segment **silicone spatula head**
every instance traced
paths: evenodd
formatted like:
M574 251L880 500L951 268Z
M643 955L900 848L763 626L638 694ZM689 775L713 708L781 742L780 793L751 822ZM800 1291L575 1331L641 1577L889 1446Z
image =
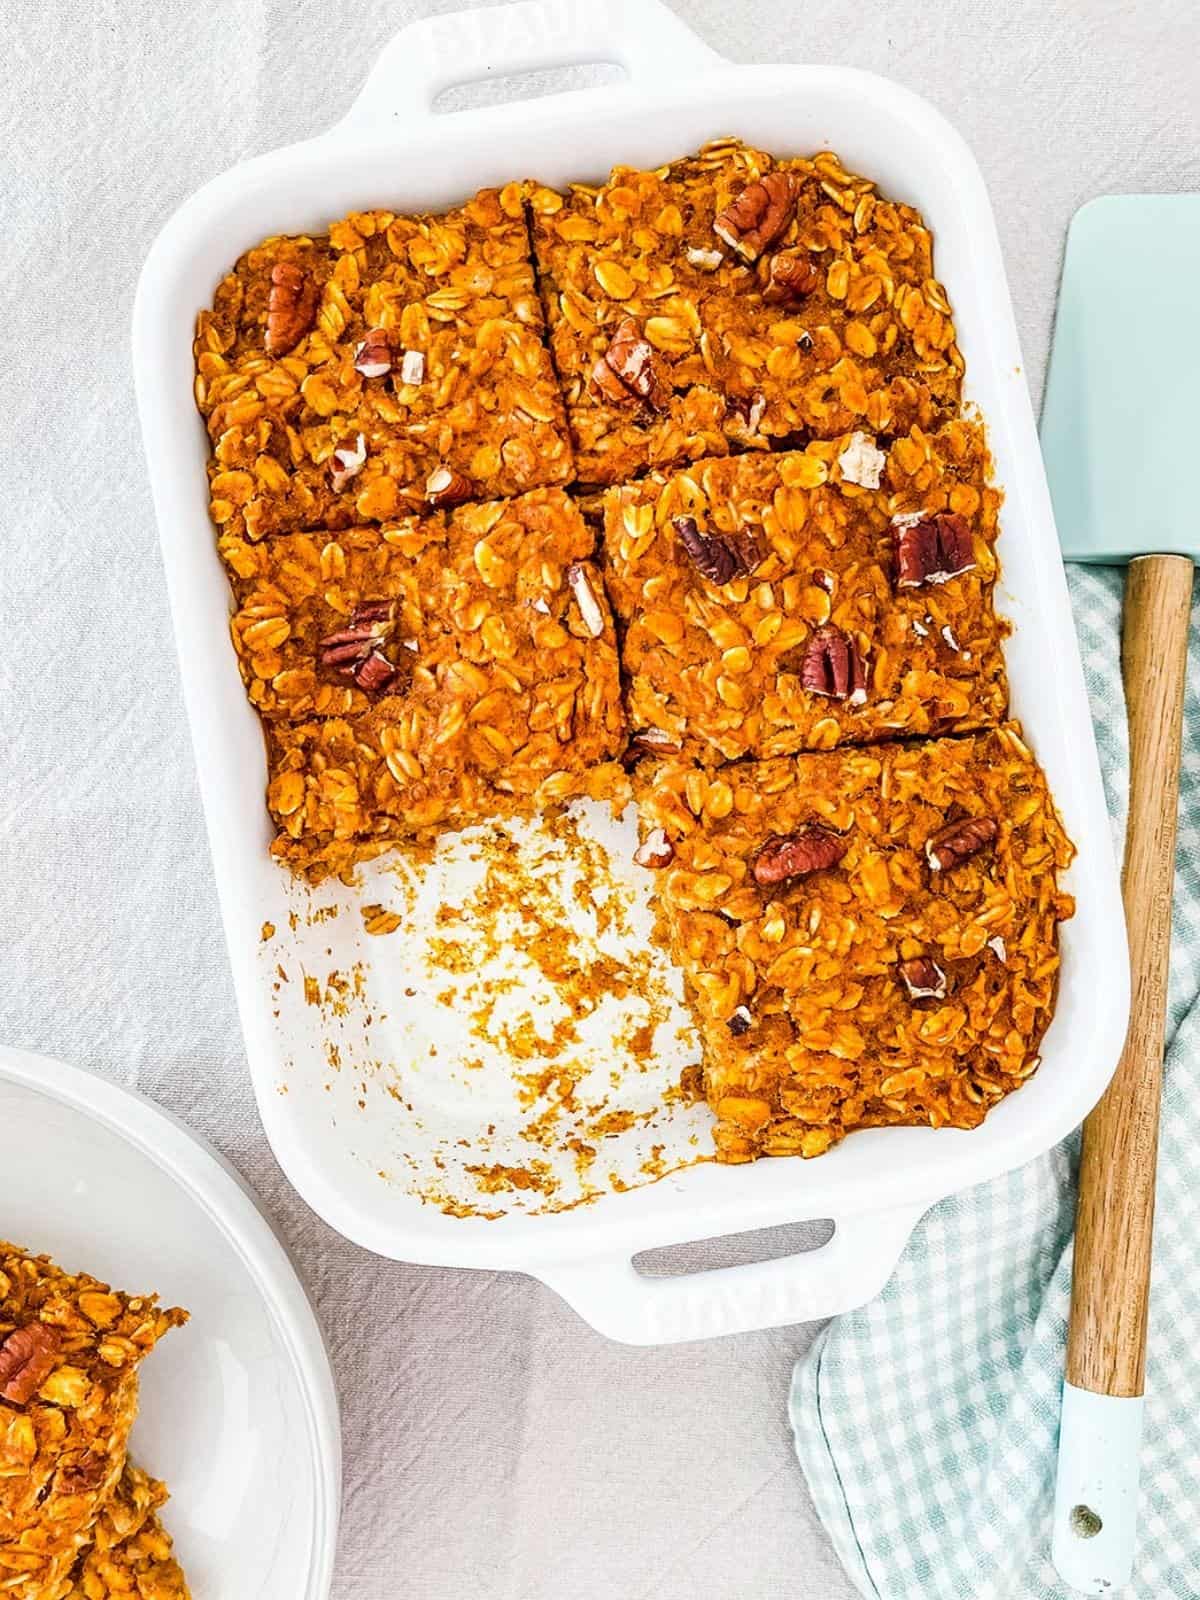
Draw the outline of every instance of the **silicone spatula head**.
M1067 559L1119 565L1138 555L1171 553L1200 558L1200 264L1200 195L1104 196L1077 211L1069 232L1040 433L1063 553Z

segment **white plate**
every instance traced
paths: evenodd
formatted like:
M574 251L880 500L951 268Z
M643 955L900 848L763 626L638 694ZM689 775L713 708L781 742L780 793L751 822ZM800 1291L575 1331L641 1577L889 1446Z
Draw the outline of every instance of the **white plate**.
M4 1162L0 1165L0 1236L52 1256L66 1269L86 1270L128 1291L157 1290L163 1302L188 1307L192 1320L168 1336L143 1367L141 1407L133 1436L134 1456L172 1491L164 1516L196 1600L325 1600L330 1588L340 1500L340 1449L337 1404L329 1364L312 1310L286 1255L240 1181L212 1150L148 1100L70 1066L0 1047L0 1126L5 1132Z
M885 1282L915 1221L932 1200L1032 1159L1077 1125L1110 1078L1126 1027L1129 988L1124 924L1103 790L1064 576L994 221L980 172L960 137L930 106L896 84L842 67L731 65L713 54L656 0L528 0L425 20L402 31L385 49L348 116L328 134L244 164L208 184L167 222L144 267L134 314L134 370L187 705L246 1047L263 1123L283 1169L313 1208L347 1236L388 1256L423 1262L531 1271L553 1286L599 1329L632 1342L683 1339L828 1315L867 1299ZM967 397L983 409L1003 491L1000 607L1015 625L1006 653L1015 713L1024 723L1080 854L1068 879L1079 913L1063 930L1061 993L1038 1073L973 1132L911 1128L860 1132L817 1161L763 1161L733 1169L697 1165L647 1186L617 1188L571 1211L539 1215L522 1192L496 1197L497 1220L447 1214L418 1195L466 1139L472 1163L523 1165L530 1145L512 1108L511 1070L496 1050L472 1070L412 1044L436 999L405 935L363 937L360 903L392 899L384 866L372 868L358 897L335 886L310 899L269 860L262 735L243 691L228 637L229 594L207 514L206 437L192 401L191 341L195 315L238 254L269 233L311 230L355 207L428 208L456 203L478 187L532 174L549 183L599 179L615 161L656 164L731 133L783 155L831 147L890 194L919 206L931 227L967 365ZM835 1219L833 1242L810 1255L667 1279L644 1278L630 1262L636 1251L817 1216ZM433 108L439 92L457 83L585 61L619 62L628 78L620 85L441 116ZM682 1114L668 1127L638 1122L624 1171L664 1143L673 1161L695 1131ZM304 1002L302 976L321 987L331 969L360 981L349 1001L319 1012ZM305 910L339 900L338 916L314 923ZM647 1076L626 1075L640 1093L652 1088Z

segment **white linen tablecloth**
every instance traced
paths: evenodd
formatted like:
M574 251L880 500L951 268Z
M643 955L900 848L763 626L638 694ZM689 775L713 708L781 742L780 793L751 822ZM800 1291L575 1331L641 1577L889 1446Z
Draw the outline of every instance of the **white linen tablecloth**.
M790 1367L815 1330L803 1327L660 1351L622 1349L598 1338L540 1285L520 1277L385 1264L345 1242L314 1218L277 1171L259 1126L246 1074L186 730L131 386L128 323L137 272L159 225L192 189L238 160L315 132L340 117L386 38L413 16L460 8L446 0L0 0L5 48L0 55L0 444L4 466L0 592L0 1039L85 1065L154 1096L218 1144L254 1186L294 1255L319 1310L337 1369L345 1430L345 1506L335 1600L451 1600L478 1595L494 1600L765 1600L780 1596L843 1600L853 1592L813 1514L790 1444L785 1405ZM1075 206L1102 190L1200 188L1199 35L1191 0L1061 0L962 5L959 0L896 0L873 8L846 0L672 0L679 13L714 46L738 61L829 61L870 68L907 84L940 105L974 146L992 191L1032 382L1040 391L1064 231Z

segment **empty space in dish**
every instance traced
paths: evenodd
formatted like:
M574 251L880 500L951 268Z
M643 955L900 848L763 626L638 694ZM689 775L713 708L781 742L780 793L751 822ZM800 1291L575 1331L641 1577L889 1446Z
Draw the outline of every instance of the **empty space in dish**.
M558 814L473 828L408 854L398 851L358 869L358 884L285 882L286 917L261 929L259 984L270 990L281 1095L301 1096L324 1116L366 1174L458 1216L555 1211L653 1180L712 1154L709 1112L681 1095L679 1075L698 1053L678 974L653 938L648 872L633 861L637 838L632 808L618 820L605 805L581 800Z

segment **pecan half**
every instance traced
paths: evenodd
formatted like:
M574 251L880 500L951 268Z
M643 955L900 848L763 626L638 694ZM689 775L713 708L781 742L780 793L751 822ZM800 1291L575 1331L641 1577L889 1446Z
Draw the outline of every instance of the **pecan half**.
M476 492L473 482L462 473L445 466L440 466L428 475L425 487L426 502L433 508L452 508L472 499Z
M347 627L320 639L317 646L318 661L321 666L347 673L356 662L365 658L379 641L385 639L390 631L393 615L393 602L386 600L364 601L352 611Z
M633 861L640 866L652 869L660 869L668 865L674 858L675 852L663 829L657 828L651 830L635 852Z
M803 300L817 289L822 276L807 252L801 249L790 249L776 254L770 259L768 280L763 292L763 299L770 303L793 303Z
M293 263L281 260L273 265L268 299L264 347L270 355L283 355L295 347L311 326L317 307L317 288L302 270Z
M655 366L653 349L635 319L626 315L618 323L606 350L592 368L592 381L605 399L618 404L644 403L657 410L662 404L662 385Z
M945 972L930 957L918 957L903 961L899 964L898 971L911 999L944 999L947 991Z
M842 859L848 848L848 841L820 823L807 824L789 835L770 837L762 847L753 865L753 874L758 885L769 886L834 866Z
M566 577L573 594L586 630L591 638L598 638L603 634L605 627L604 615L595 593L586 567L581 563L576 562L567 567Z
M47 1324L36 1322L13 1330L0 1345L0 1398L22 1406L31 1399L51 1372L62 1342L59 1330Z
M938 513L915 520L906 517L895 523L897 534L897 588L907 588L942 583L975 567L973 540L969 524L959 513Z
M925 855L933 871L950 871L994 841L999 831L997 821L988 815L963 818L944 827L930 837L925 843Z
M342 446L334 450L329 461L331 484L335 492L339 491L363 469L367 455L364 435L359 433L353 446Z
M356 346L354 363L355 369L367 379L385 377L392 369L392 348L389 334L384 328L374 328L367 333L363 341Z
M351 679L367 694L378 694L387 689L398 675L397 669L379 649L379 644L387 638L393 626L394 606L390 600L364 601L352 611L347 627L319 640L317 646L318 665Z
M725 535L702 533L694 517L682 515L672 518L672 525L692 563L703 576L720 587L740 576L750 576L764 557L753 535L747 532Z
M795 211L796 193L791 177L785 172L773 171L747 186L714 221L714 233L746 262L753 262L784 233Z
M865 668L857 642L853 637L834 625L828 624L816 629L807 642L800 672L802 686L810 693L858 704L864 703L867 697Z

